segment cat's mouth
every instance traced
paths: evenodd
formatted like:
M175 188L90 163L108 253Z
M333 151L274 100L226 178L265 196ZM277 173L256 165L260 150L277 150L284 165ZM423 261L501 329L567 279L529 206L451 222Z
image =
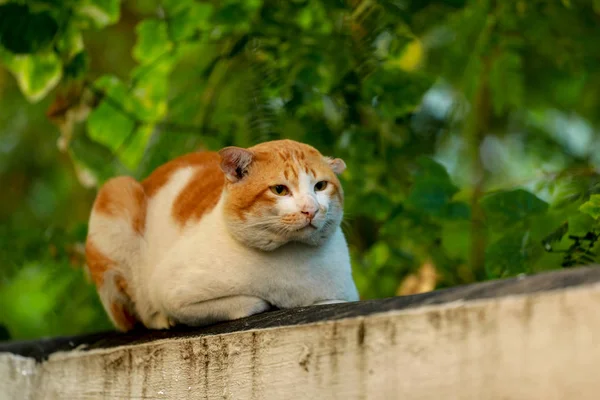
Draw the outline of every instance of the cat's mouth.
M303 231L307 229L316 230L319 228L311 223L313 222L311 222L300 228L295 231L298 232Z

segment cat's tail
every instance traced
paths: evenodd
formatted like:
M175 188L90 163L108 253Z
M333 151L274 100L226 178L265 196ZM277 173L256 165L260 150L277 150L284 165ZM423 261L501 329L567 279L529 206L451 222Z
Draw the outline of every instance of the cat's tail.
M134 327L139 318L135 309L134 276L134 269L140 262L144 237L147 199L141 184L131 177L118 177L110 180L101 188L95 200L90 218L86 248L87 265L91 276L98 289L99 296L106 311L113 323L119 330L126 331Z

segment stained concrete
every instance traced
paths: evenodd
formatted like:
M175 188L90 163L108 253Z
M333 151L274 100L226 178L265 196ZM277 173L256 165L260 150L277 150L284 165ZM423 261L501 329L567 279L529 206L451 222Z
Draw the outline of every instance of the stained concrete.
M0 356L0 399L55 399L136 398L208 399L219 398L244 399L364 399L430 399L449 398L472 399L597 399L600 388L597 372L600 368L600 269L585 268L524 278L473 285L418 296L274 312L200 330L181 330L177 332L138 332L127 335L110 334L60 339L54 347L48 342L4 344ZM86 349L62 351L85 343Z

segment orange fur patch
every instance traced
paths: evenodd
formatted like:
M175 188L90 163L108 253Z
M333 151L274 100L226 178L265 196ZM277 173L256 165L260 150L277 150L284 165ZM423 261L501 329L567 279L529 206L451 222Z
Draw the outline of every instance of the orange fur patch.
M116 276L115 281L116 288L125 297L121 300L114 300L110 305L110 312L119 330L126 331L132 329L135 325L137 321L135 314L129 307L132 297L129 291L129 287L125 279L120 276ZM114 262L97 248L89 238L86 243L86 256L88 268L93 281L99 288L104 284L104 275L106 271L114 267Z
M213 209L219 201L225 181L224 175L219 166L220 158L217 153L205 153L205 156L191 179L186 186L177 197L173 205L172 214L176 221L183 225L190 220L199 220L206 213Z
M120 217L129 219L135 232L142 234L145 228L146 210L146 196L142 187L139 182L130 177L122 176L110 180L105 183L97 195L94 205L94 211L103 214L113 217Z
M195 152L178 157L162 165L156 169L141 183L147 196L151 197L155 194L166 184L167 184L172 174L182 168L190 166L198 166L206 164L210 164L216 160L217 164L220 160L218 154L213 152Z
M124 294L128 297L131 298L133 297L131 293L130 291L129 293L129 286L126 280L121 276L117 276L115 279L115 283L119 291Z
M128 307L117 301L111 303L110 307L110 311L115 323L117 328L122 331L127 331L133 329L137 322L135 315L130 311Z
M340 203L343 204L344 198L344 196L343 191L339 182L335 182L329 181L332 186L332 196L333 196L337 197Z
M106 271L114 266L114 261L112 260L101 252L99 250L88 237L86 244L85 250L86 256L86 260L91 277L93 281L97 286L102 286L104 279L104 274Z
M245 198L237 199L236 203L235 212L240 219L245 220L245 214L253 209L257 207L267 207L272 205L275 203L275 199L269 195L269 189L268 187L263 190L256 192L251 198L250 196Z

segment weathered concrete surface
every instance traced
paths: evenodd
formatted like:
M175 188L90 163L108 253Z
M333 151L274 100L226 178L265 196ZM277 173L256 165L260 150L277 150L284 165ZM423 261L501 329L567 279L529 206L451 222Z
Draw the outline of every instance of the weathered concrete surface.
M0 355L0 399L23 399L28 400L33 398L33 391L37 385L37 377L38 367L35 360L17 355L5 353Z
M600 285L594 277L592 282L557 290L533 291L499 297L449 302L292 326L245 330L237 332L161 339L149 342L83 351L55 352L34 367L34 360L6 354L0 358L0 399L93 399L97 398L240 399L441 399L600 399Z
M421 294L366 301L336 304L318 307L310 307L268 312L243 319L215 325L200 329L181 327L167 331L134 331L124 334L113 332L105 332L73 337L48 338L21 342L0 342L0 353L7 352L33 358L39 361L47 359L49 355L59 351L66 351L78 348L95 349L146 343L162 339L186 338L237 332L252 330L297 325L365 316L385 312L419 307L427 305L444 304L451 302L495 298L512 295L527 294L544 291L558 290L596 283L600 283L600 267L571 269L539 274L522 278L513 278L486 282L472 285L461 286Z

